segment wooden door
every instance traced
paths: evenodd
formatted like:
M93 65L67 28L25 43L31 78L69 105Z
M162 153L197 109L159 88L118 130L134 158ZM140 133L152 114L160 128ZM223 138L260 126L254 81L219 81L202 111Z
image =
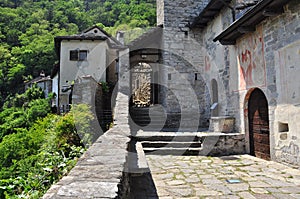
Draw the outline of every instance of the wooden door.
M263 92L259 89L256 89L251 93L248 104L248 108L249 114L248 112L249 125L250 147L250 154L263 159L269 160L270 158L270 148L269 123L268 104L267 100Z

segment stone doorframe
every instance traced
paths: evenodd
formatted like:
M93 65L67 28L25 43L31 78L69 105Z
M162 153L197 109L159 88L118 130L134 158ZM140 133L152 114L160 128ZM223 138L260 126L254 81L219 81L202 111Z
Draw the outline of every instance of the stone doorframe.
M137 64L142 63L149 64L152 70L151 75L151 99L152 103L158 104L158 101L161 101L159 100L154 100L154 94L156 98L160 98L156 95L159 95L159 88L155 86L152 82L153 80L155 84L155 80L158 81L159 77L154 76L158 74L158 71L155 71L152 64L159 64L161 61L161 57L162 57L160 49L150 48L144 48L140 49L137 49L129 52L129 58L130 70L132 70ZM130 71L130 92L132 92L132 79L133 81L132 75L133 71Z

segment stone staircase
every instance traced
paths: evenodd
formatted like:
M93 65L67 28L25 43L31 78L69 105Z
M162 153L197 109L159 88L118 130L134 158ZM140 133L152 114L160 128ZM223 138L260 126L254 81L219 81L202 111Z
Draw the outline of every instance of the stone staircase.
M136 140L142 144L145 153L149 154L170 155L198 155L202 148L202 138L198 137L196 133L189 133L187 132L183 133L167 132L153 133L149 134L149 132L145 132L141 133L138 133L135 137Z
M153 107L131 107L130 110L130 123L131 129L136 130L140 130L140 129L145 131L149 130L154 131L163 131L167 126L166 121L167 117L162 108L161 108L157 106L156 107L152 106Z
M130 123L131 129L133 133L133 137L136 141L141 143L146 154L147 153L165 155L197 155L201 149L201 138L197 136L197 132L177 132L180 122L180 118L174 118L174 115L170 118L166 115L162 107L158 105L154 106L146 107L130 107Z

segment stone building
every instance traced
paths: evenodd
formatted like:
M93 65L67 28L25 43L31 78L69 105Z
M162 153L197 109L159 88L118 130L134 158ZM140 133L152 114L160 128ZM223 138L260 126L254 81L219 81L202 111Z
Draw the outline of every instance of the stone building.
M101 87L101 84L108 84L113 86L117 81L117 63L118 51L122 45L121 43L112 37L102 29L96 26L94 26L79 34L68 36L59 36L55 37L55 44L56 52L59 58L59 70L55 69L59 75L58 89L59 103L58 105L63 113L69 105L72 104L72 100L79 102L95 105L95 95L97 85ZM92 86L94 87L81 89L80 83ZM78 95L77 97L73 94L75 88ZM82 94L84 92L87 94Z
M159 102L168 114L181 113L181 123L186 114L194 116L188 116L190 123L186 125L194 126L209 127L209 121L225 121L229 118L234 118L235 123L234 130L245 135L245 152L263 158L300 165L299 142L300 137L299 126L300 79L299 81L300 70L297 65L300 60L300 28L299 17L300 3L296 0L287 1L283 0L242 1L220 0L188 0L184 1L162 0L157 0L157 28L147 35L138 39L129 46L131 60L136 59L136 55L144 56L144 61L158 65L158 78L156 83L160 85L158 89L159 97ZM147 52L149 56L157 55L157 58L151 60L146 58ZM153 53L157 49L157 54Z
M52 78L51 80L50 76L46 76L44 72L42 71L40 74L40 76L33 79L27 82L25 82L25 91L28 88L33 86L34 85L35 85L43 90L45 94L45 97L49 97L48 96L52 91L53 93L53 87Z
M94 127L99 135L100 132L106 131L112 120L112 108L113 104L111 100L113 91L118 78L118 63L119 51L124 47L119 41L112 37L102 29L97 26L93 26L79 34L68 36L59 36L55 37L55 46L56 52L59 58L59 62L54 67L52 77L54 82L57 82L58 110L59 113L69 112L72 104L80 104L82 103L90 105L91 109L98 121L95 121Z

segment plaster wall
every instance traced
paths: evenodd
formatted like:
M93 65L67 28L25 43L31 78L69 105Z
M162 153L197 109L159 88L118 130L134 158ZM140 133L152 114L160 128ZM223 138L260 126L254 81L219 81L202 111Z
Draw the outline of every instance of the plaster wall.
M285 12L278 16L268 18L257 26L255 32L246 34L242 37L238 39L236 45L232 46L224 46L217 42L215 43L211 40L232 23L230 8L224 8L220 13L203 31L192 30L191 33L197 33L203 39L204 49L203 55L204 59L204 63L201 70L203 77L209 89L209 95L212 96L211 81L213 78L217 81L219 89L218 95L219 103L219 114L233 116L236 120L236 131L246 134L245 139L247 152L249 152L249 133L247 109L249 96L254 88L260 88L265 94L268 101L269 107L271 159L296 165L300 165L299 130L300 101L300 79L299 81L300 70L296 63L300 63L300 34L299 15L300 5L298 1L293 0L284 7Z
M270 77L268 81L275 87L276 85L276 90L272 87L268 85L268 90L273 117L272 126L273 158L281 162L285 162L296 165L300 165L300 130L299 132L300 126L300 78L299 80L300 72L299 66L300 60L300 27L299 23L300 13L300 5L299 1L293 0L285 8L285 13L280 17L268 20L265 25L265 33L267 61L267 65L273 66L275 70L270 70ZM274 31L273 27L281 27L275 30Z
M202 39L204 47L203 50L204 62L202 66L202 73L208 88L209 92L209 97L214 95L213 92L217 92L218 104L215 109L214 114L217 113L217 116L222 117L226 116L235 117L235 122L234 131L239 132L243 132L241 126L243 122L241 118L239 106L244 103L241 101L240 96L238 92L238 78L236 54L236 46L224 46L217 42L213 42L213 39L221 32L231 24L233 20L231 10L225 7L224 7L217 16L215 16L214 20L208 23L206 28L202 30L192 30L193 33L197 32L198 37ZM218 87L217 91L213 91L213 87L212 82L216 81ZM213 102L212 97L211 97L209 102L212 106Z
M262 23L262 30L264 46L264 58L266 70L266 84L265 91L269 104L270 135L271 151L271 158L280 162L284 162L296 165L300 165L300 152L299 148L300 130L299 120L300 110L299 106L300 98L300 82L299 78L300 72L298 65L300 52L300 27L299 23L300 11L300 3L296 0L292 0L284 7L284 13L276 17L270 17Z
M298 1L293 0L284 7L284 13L275 17L269 17L257 26L255 32L246 34L242 37L238 39L236 45L232 46L217 47L211 51L221 57L224 53L224 60L217 58L214 60L221 66L225 67L225 71L229 72L229 87L226 87L226 77L220 76L223 81L226 95L219 97L221 100L227 98L227 112L236 118L236 130L245 133L246 148L249 153L249 133L247 109L249 96L254 88L258 88L263 91L268 101L269 109L270 141L271 159L296 165L300 165L299 133L299 119L300 111L299 107L300 95L300 81L299 79L300 71L296 64L299 63L300 37L299 13L300 5ZM209 42L208 48L213 48L214 44ZM219 18L217 18L211 23L216 24ZM210 70L215 74L217 70ZM223 48L223 52L217 50ZM221 18L225 19L225 15ZM215 34L211 30L210 33Z
M61 55L60 78L60 85L61 87L77 79L77 77L89 75L93 77L97 81L106 81L105 69L106 71L106 53L107 45L105 41L78 41L73 40L69 41L61 41ZM87 59L83 61L70 61L70 51L75 49L82 50L87 50L88 52Z

